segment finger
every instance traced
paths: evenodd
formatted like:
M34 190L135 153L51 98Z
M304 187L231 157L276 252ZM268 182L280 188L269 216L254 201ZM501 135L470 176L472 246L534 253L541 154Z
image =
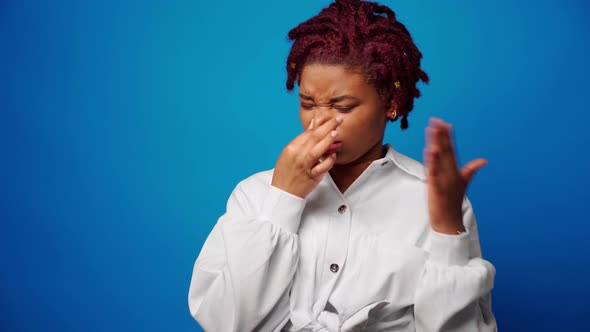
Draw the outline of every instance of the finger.
M433 129L436 129L443 128L443 124L444 122L442 119L434 117L430 117L432 118L429 118L429 127Z
M316 145L312 147L308 154L309 156L309 161L313 163L315 162L325 154L326 154L331 145L336 141L338 137L338 133L336 130L332 130L329 134L324 137L323 139L316 143Z
M425 165L430 168L430 167L434 166L433 161L434 163L434 152L439 150L438 141L436 137L436 129L430 126L425 129L425 136L426 144L424 149L424 153ZM429 168L426 173L430 172Z
M440 135L444 134L444 131L448 128L447 125L442 119L433 117L429 119L429 126L431 135L430 138L431 142L439 144L443 143L441 141L442 136Z
M455 149L454 149L452 137L452 128L450 124L445 123L443 128L440 129L439 136L439 143L441 154L441 160L444 167L456 172L458 168L458 166Z
M427 148L424 148L423 151L423 164L425 168L428 168L430 164L429 151Z
M431 122L429 126L425 129L427 146L430 148L434 147L438 147L440 144L440 132L441 128L436 124L433 123L432 119Z
M291 143L299 147L303 147L305 146L309 136L311 135L314 127L314 119L312 118L306 130L301 134L296 137Z
M451 125L438 118L433 117L429 119L430 137L429 136L430 141L434 144L438 144L443 152L449 148L449 140L446 138L451 137L447 134L451 129Z
M439 138L439 142L441 149L443 152L452 151L453 147L452 148L452 143L451 134L452 130L451 125L446 123L442 123L440 128L438 132Z
M334 165L337 157L335 153L333 153L327 157L321 161L321 162L311 169L311 174L312 178L317 179L319 180L322 176L326 174Z
M426 127L425 130L425 144L426 148L429 148L432 143L432 128L430 127Z
M435 164L439 159L438 159L440 152L440 147L439 142L438 133L437 129L432 127L426 128L427 144L425 148L425 152L426 156L425 159L428 160L428 167L439 166Z
M457 160L453 146L452 133L452 126L441 119L437 118L431 118L429 122L428 136L430 149L433 150L437 150L438 170L438 174L445 174L445 176L457 176L458 171Z
M328 135L335 129L343 122L343 116L339 116L329 120L325 122L321 125L313 129L312 133L308 140L308 151L312 149L318 142Z
M481 158L479 159L473 160L466 164L460 172L461 176L466 184L470 184L469 183L477 171L483 167L484 166L488 164L488 160Z
M428 169L427 173L431 176L435 176L441 173L441 161L444 156L442 154L443 150L441 144L442 139L443 141L444 134L443 130L444 130L443 122L440 118L431 117L429 120L429 126L425 130L426 147L425 150L425 158L428 162Z
M429 163L429 176L433 176L434 177L440 174L441 170L440 155L440 151L436 148L429 150L428 158L430 162Z

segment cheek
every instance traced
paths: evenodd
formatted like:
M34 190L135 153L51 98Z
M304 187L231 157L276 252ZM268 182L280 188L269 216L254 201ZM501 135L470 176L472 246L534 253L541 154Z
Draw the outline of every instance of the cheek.
M301 123L304 130L308 128L312 118L310 115L310 112L304 112L300 110L299 112L299 116L300 122Z
M374 110L370 114L366 119L365 118L366 123L365 127L372 132L378 135L382 135L388 120L386 111Z
M337 130L339 135L340 135L341 139L348 141L358 141L363 139L361 138L365 136L368 130L365 123L359 121L350 117L344 117L344 122L339 126Z
M359 110L359 112L347 114L344 114L344 121L341 127L348 132L358 134L365 132L372 131L375 125L377 119L368 112L363 110Z
M344 138L354 139L356 141L363 140L372 141L376 138L382 136L385 128L387 118L385 117L372 116L366 117L359 117L351 115L352 116L344 116L344 122L338 129L339 134Z

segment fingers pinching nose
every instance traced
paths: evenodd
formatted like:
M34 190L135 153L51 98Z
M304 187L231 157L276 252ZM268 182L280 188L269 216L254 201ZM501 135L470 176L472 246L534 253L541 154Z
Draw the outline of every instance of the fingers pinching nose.
M314 120L313 118L310 122L309 127L308 125L308 130L314 129L313 128Z

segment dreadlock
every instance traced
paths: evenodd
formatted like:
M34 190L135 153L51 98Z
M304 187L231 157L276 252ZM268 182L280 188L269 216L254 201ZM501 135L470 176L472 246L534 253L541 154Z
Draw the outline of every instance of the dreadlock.
M408 115L413 108L414 100L422 95L417 87L418 80L428 84L429 79L427 75L420 67L421 53L414 43L406 27L396 19L395 13L389 7L373 2L354 0L338 0L321 10L319 14L300 24L287 34L293 44L287 59L287 79L286 86L289 92L293 90L295 82L299 81L304 64L319 63L344 65L348 67L360 67L368 83L376 87L380 95L388 105L397 105L397 118L401 116L401 130L408 129Z

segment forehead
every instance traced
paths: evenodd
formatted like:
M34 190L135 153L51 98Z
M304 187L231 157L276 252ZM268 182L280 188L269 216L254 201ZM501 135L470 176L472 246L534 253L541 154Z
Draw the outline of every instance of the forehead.
M365 80L360 71L347 68L341 65L309 64L303 68L299 85L301 93L318 99L331 98L343 95L357 95L361 96L367 93L367 90L372 88Z

